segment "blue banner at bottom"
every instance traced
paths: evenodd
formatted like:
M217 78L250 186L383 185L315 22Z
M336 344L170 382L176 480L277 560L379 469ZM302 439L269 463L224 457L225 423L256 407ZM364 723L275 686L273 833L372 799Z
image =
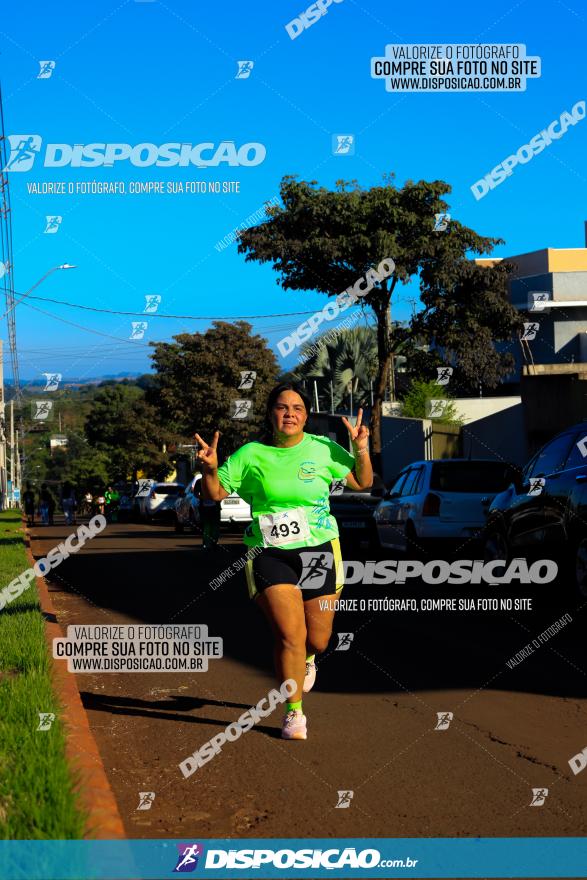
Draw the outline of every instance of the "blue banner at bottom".
M506 878L587 877L587 838L428 838L260 839L85 841L0 841L0 879L5 880L159 880L190 874L194 877L227 878L366 878Z

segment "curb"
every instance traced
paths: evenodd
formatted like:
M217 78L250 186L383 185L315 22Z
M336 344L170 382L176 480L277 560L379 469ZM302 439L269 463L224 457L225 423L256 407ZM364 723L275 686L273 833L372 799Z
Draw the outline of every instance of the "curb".
M75 675L66 671L65 667L52 657L52 643L54 638L63 636L45 579L36 577L35 581L45 622L45 633L49 656L52 661L52 678L56 695L66 710L63 719L66 736L66 758L76 777L74 787L88 816L84 839L126 839L124 826L95 740L78 690ZM35 561L31 549L30 535L23 520L25 547L26 553L32 567Z

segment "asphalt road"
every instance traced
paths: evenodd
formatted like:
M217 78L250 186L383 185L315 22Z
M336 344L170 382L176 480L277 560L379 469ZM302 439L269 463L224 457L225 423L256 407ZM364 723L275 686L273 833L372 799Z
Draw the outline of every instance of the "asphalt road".
M478 586L454 588L347 585L342 595L346 599L372 597L474 596L516 595L533 598L533 611L338 612L334 630L355 634L349 650L336 650L336 637L320 661L316 686L303 702L310 732L307 742L284 742L279 738L281 711L277 711L185 780L177 765L274 687L269 630L258 609L248 600L242 571L214 591L209 583L243 553L239 537L224 535L220 549L205 554L194 535L177 536L167 525L115 524L52 572L49 581L60 624L181 623L207 624L210 635L224 639L224 658L210 662L208 672L81 674L76 679L129 837L324 837L581 836L587 833L587 772L573 775L568 760L587 746L587 666L583 634L586 616L584 602L566 599L559 585L512 589ZM573 622L511 670L505 662L567 611ZM33 528L33 555L42 556L74 529L60 524ZM141 790L156 793L149 810L137 810ZM531 806L533 788L549 790L543 806ZM454 713L448 729L436 730L438 712ZM354 792L348 808L337 808L339 790Z

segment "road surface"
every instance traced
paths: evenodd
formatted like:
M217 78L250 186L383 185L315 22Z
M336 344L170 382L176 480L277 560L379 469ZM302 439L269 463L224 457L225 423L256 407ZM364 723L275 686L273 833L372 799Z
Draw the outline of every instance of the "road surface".
M210 635L223 637L224 658L210 662L208 672L78 674L78 684L129 838L297 837L580 836L587 834L587 772L574 775L568 761L587 746L587 663L584 649L585 603L563 599L557 586L518 588L517 596L534 596L534 611L476 612L338 612L334 630L354 634L349 650L336 650L336 637L319 663L316 687L303 701L310 731L307 742L284 742L279 738L281 711L275 713L235 742L227 742L220 753L186 780L177 765L274 688L269 631L258 609L248 599L242 571L214 591L209 583L243 553L240 538L223 535L222 548L206 554L193 534L177 535L166 525L113 524L51 573L49 583L60 624L180 623L207 624ZM347 585L344 598L400 596L496 596L496 587L365 587ZM532 655L510 669L505 663L567 611L573 621ZM32 552L39 558L74 529L59 521L55 526L32 528ZM156 793L149 810L138 810L139 791ZM542 805L531 806L534 789L549 789ZM454 713L447 729L437 729L438 713ZM349 807L337 808L339 792L352 792Z

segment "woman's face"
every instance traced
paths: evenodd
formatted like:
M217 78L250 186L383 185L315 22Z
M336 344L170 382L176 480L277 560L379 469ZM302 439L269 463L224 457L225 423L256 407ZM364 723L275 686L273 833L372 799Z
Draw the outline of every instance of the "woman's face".
M297 392L290 390L282 391L274 405L271 416L273 426L277 434L288 437L294 436L302 432L307 419L307 413L303 400Z

